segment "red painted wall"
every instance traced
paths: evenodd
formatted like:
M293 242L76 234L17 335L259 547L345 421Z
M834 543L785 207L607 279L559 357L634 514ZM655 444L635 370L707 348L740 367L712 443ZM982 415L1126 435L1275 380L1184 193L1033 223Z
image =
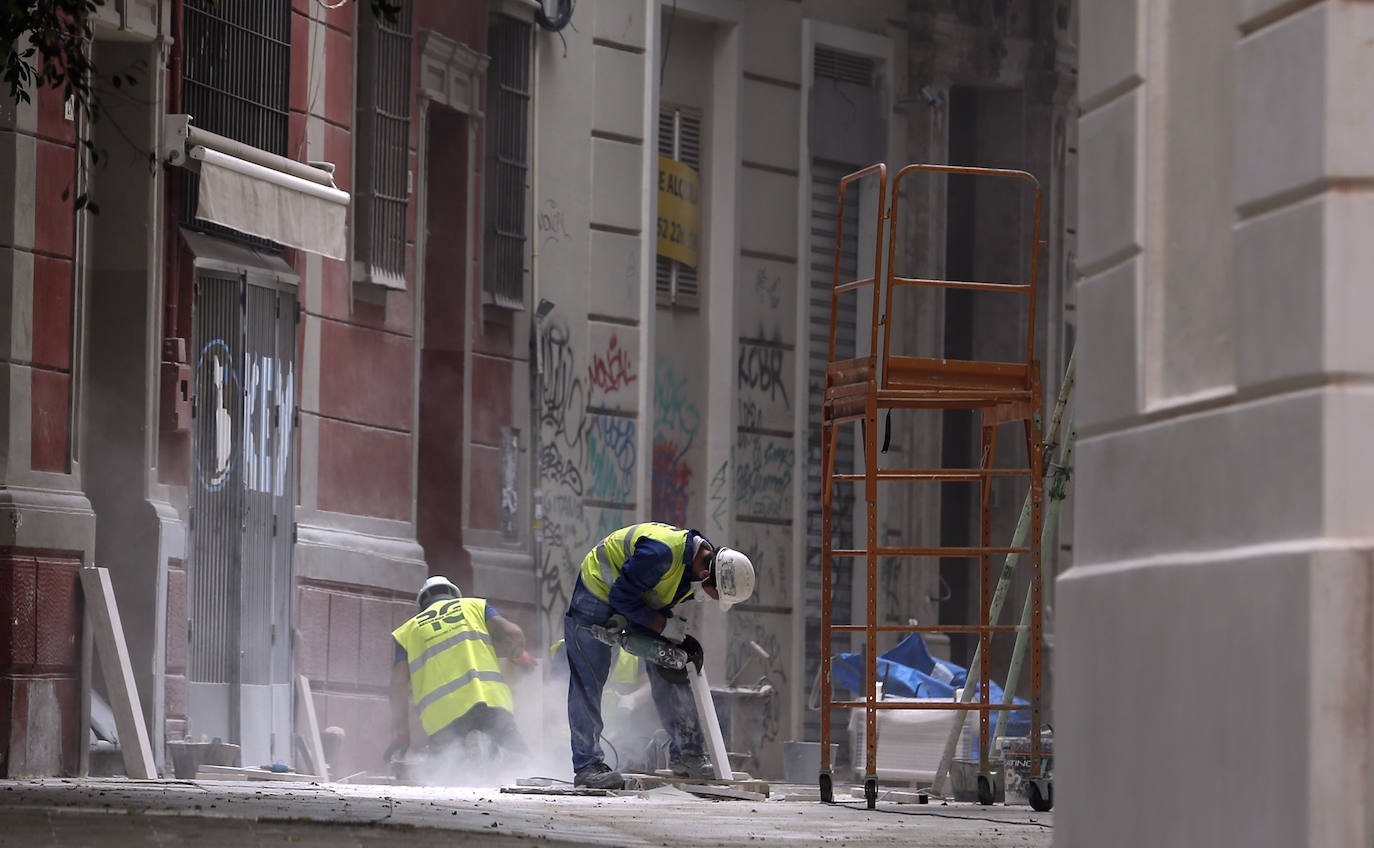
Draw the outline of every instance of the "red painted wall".
M36 92L37 126L33 308L33 351L31 361L32 399L31 404L31 469L67 473L69 466L72 328L72 313L76 182L75 123L64 119L64 99L60 91L44 88Z

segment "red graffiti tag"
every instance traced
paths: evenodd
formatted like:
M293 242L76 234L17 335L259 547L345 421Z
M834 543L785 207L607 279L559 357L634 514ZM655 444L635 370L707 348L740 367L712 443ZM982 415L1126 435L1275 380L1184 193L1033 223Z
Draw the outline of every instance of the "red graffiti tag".
M599 389L604 393L611 393L628 385L636 380L636 375L632 373L633 362L625 350L619 347L617 337L612 334L605 356L593 355L588 368L588 384L595 389Z

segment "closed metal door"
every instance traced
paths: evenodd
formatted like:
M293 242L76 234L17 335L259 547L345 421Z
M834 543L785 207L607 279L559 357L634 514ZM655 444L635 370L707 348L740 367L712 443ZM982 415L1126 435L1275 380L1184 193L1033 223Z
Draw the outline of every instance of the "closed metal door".
M191 734L217 736L241 744L244 763L291 761L291 533L295 485L295 296L289 291L252 283L246 276L201 271L195 285L195 341L198 352L195 377L190 549L188 584L190 618L188 711Z

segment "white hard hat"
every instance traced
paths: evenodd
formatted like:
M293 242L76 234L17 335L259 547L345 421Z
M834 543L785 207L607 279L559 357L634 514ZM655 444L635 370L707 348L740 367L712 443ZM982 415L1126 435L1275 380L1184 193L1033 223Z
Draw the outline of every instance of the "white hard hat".
M755 586L755 571L749 558L740 552L723 546L714 557L714 571L715 585L719 596L718 601L722 610L727 610L735 604L747 600L752 596Z
M442 575L436 575L426 580L417 594L417 604L422 611L435 600L441 597L463 598L459 588Z

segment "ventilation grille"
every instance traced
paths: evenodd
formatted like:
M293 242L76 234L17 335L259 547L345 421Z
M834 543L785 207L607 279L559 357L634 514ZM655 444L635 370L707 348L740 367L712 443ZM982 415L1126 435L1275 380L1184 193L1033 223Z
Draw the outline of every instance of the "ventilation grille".
M872 58L841 52L830 48L817 46L814 55L814 76L815 80L828 79L868 87L873 85L876 72L876 63Z
M699 171L701 166L701 139L702 121L700 112L686 107L666 105L661 107L658 125L658 154L683 163ZM666 257L658 256L656 264L656 285L657 301L660 305L694 308L698 305L700 289L698 271Z

